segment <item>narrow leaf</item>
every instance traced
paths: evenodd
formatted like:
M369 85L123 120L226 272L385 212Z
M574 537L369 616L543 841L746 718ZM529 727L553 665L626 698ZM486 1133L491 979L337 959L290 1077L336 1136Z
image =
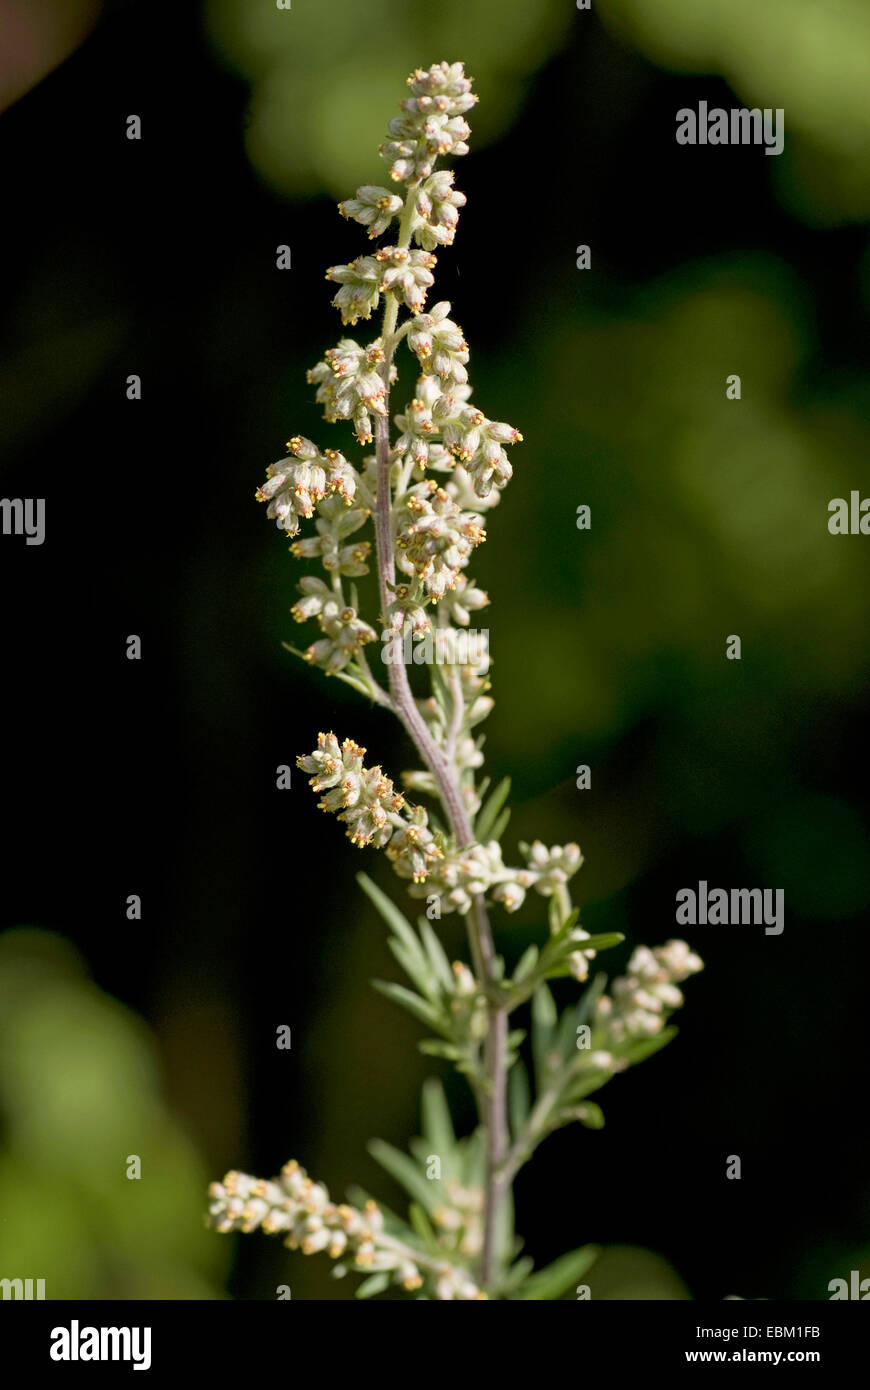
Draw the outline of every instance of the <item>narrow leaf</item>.
M462 1055L461 1049L454 1044L436 1039L424 1039L417 1043L419 1051L426 1055L444 1059L458 1063Z
M439 939L426 919L420 919L419 930L433 971L445 990L449 993L453 992L455 984L449 961Z
M409 1220L424 1248L431 1253L437 1253L439 1249L436 1235L423 1208L417 1202L412 1202L409 1207Z
M527 1072L522 1061L518 1061L510 1071L508 1082L508 1093L510 1124L512 1137L516 1139L523 1130L530 1109L530 1086Z
M500 841L506 829L511 817L511 808L505 807L501 812L490 830L489 837L490 840Z
M412 950L421 951L420 945L412 926L389 897L378 888L376 884L363 873L358 873L357 881L387 923L400 939Z
M541 985L536 989L531 1002L532 1024L532 1045L538 1093L546 1089L546 1079L550 1069L548 1056L550 1052L557 1018L557 1012L553 997L546 985Z
M605 1123L603 1112L597 1103L586 1101L579 1108L574 1118L587 1128L599 1130L603 1128Z
M477 816L474 829L475 837L480 843L487 843L490 839L499 837L493 835L493 828L500 813L510 793L511 781L510 777L505 777L495 788L482 807Z
M518 962L514 972L514 983L521 983L527 976L531 975L535 968L539 957L539 951L537 945L531 944L523 954Z
M437 1078L428 1078L423 1084L421 1104L424 1134L431 1147L441 1158L443 1164L453 1151L456 1141L452 1121L443 1086Z
M382 1140L374 1139L367 1146L370 1154L402 1187L428 1211L433 1209L440 1197L441 1188L439 1181L427 1179L419 1167L409 1156Z
M635 1065L653 1055L664 1047L677 1035L678 1030L675 1026L664 1029L657 1035L633 1044L623 1055L630 1065Z
M413 1015L417 1019L440 1032L444 1026L442 1016L438 1010L415 993L396 983L376 979L371 982L374 988Z
M398 937L390 937L387 944L392 953L412 982L433 1001L439 1000L442 992L434 976L431 966L422 953L415 956Z
M590 1245L564 1255L542 1270L530 1276L515 1294L515 1298L521 1300L550 1301L559 1299L569 1289L573 1288L600 1255L600 1248Z
M562 918L560 901L555 894L550 897L549 906L550 929L553 936L558 938L566 934L576 926L579 919L579 908L574 908L569 914L567 918Z
M368 1277L356 1290L355 1295L357 1299L367 1299L385 1290L389 1284L389 1278L386 1273L378 1272Z
M502 1295L510 1294L526 1280L533 1267L533 1260L527 1255L515 1263L507 1272L501 1281L499 1290Z

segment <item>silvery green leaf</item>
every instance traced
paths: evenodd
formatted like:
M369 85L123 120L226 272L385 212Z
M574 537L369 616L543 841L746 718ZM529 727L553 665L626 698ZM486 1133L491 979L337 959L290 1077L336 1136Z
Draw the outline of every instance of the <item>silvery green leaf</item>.
M554 893L549 899L548 910L550 931L552 936L558 939L565 935L576 926L579 919L579 908L574 908L566 918L562 917L561 904Z
M401 940L411 949L422 953L418 939L411 925L389 897L385 894L363 873L358 873L357 881L387 923Z
M514 973L514 982L518 983L523 981L526 977L532 974L538 961L539 955L539 951L537 945L531 944L523 954L516 966Z
M453 1152L456 1142L452 1121L443 1086L437 1078L428 1078L423 1084L421 1105L424 1135L434 1151L444 1158Z
M550 1054L557 1017L556 1007L552 995L546 985L541 984L534 992L531 1005L532 1021L532 1045L537 1086L539 1092L546 1089L546 1080L551 1070Z
M375 1138L367 1146L369 1153L403 1188L429 1212L442 1200L441 1184L437 1179L430 1180L410 1157L386 1142Z
M372 980L373 987L409 1012L420 1021L440 1032L444 1031L444 1018L440 1011L418 995L402 986L388 981Z
M389 1285L389 1278L386 1273L378 1272L368 1277L355 1291L355 1298L360 1299L367 1299L385 1290Z
M573 1114L571 1118L577 1121L586 1127L592 1129L602 1129L605 1124L604 1116L599 1104L592 1102L584 1102Z
M474 830L475 838L478 842L485 844L500 837L493 833L493 828L510 793L511 783L510 777L505 777L495 788L481 808L476 818Z
M612 1079L613 1072L592 1072L579 1077L572 1083L566 1085L560 1096L560 1104L564 1106L578 1102L602 1087Z
M500 1282L499 1291L502 1296L507 1296L511 1294L525 1281L532 1270L534 1262L531 1257L525 1256L515 1263L506 1273Z
M460 1048L454 1044L436 1039L424 1039L417 1043L419 1051L426 1055L452 1061L458 1063L463 1054Z
M486 1133L484 1127L479 1127L464 1143L462 1158L462 1184L468 1188L483 1188L485 1183L486 1165Z
M585 990L580 1000L576 1022L579 1025L586 1024L593 1015L596 1003L606 989L607 977L606 972L598 972Z
M513 1297L518 1300L552 1301L560 1299L569 1289L573 1289L576 1284L592 1266L600 1254L600 1248L590 1245L564 1255L542 1270L531 1275L520 1287Z
M398 938L390 937L387 944L394 956L413 983L433 1002L441 998L441 989L428 962L421 952L415 954Z
M621 1054L630 1065L635 1065L653 1055L664 1047L677 1035L678 1031L677 1027L671 1026L652 1036L633 1043Z
M425 918L421 918L419 925L420 934L430 963L433 971L446 993L450 994L454 992L455 984L449 961L440 942L430 924Z
M409 1206L409 1220L420 1241L423 1248L434 1254L440 1253L436 1234L423 1208L417 1202L412 1202Z
M509 1073L508 1084L508 1096L510 1123L512 1136L515 1140L523 1130L530 1108L530 1087L527 1071L522 1061L518 1061Z

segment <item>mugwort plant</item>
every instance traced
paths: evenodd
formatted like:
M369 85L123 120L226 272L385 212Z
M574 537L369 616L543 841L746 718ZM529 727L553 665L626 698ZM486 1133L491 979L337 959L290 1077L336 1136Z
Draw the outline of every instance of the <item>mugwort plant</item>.
M444 163L468 153L468 115L477 100L462 63L441 62L409 76L408 92L380 150L393 188L364 185L338 209L363 226L379 248L327 271L344 326L354 326L381 311L380 331L369 343L343 336L307 374L328 423L349 422L366 454L358 464L297 434L257 492L298 558L318 562L322 573L303 577L293 617L318 629L301 657L348 684L402 721L420 764L404 775L402 791L353 739L322 731L313 750L298 758L324 810L338 817L353 845L383 851L411 898L426 902L416 926L363 874L359 882L389 926L391 948L409 983L375 982L382 993L425 1025L424 1053L450 1062L468 1079L480 1122L472 1136L457 1138L440 1082L427 1081L422 1096L423 1133L406 1154L378 1141L370 1151L412 1198L406 1221L362 1192L339 1204L293 1160L271 1181L232 1171L210 1188L210 1224L217 1230L282 1234L289 1248L331 1256L336 1276L362 1273L361 1298L396 1284L421 1299L557 1299L593 1262L597 1250L585 1246L537 1272L515 1236L511 1185L546 1136L572 1122L599 1129L604 1117L591 1097L615 1075L662 1048L677 1032L666 1020L684 1002L678 985L703 966L684 941L636 949L622 978L590 977L590 961L624 939L617 932L591 936L580 927L568 884L583 862L578 845L519 844L520 864L505 862L502 840L508 823L509 779L492 788L484 776L480 725L491 713L488 642L457 640L489 599L467 571L486 537L485 523L513 473L507 450L523 438L513 425L490 419L471 396L468 343L446 300L426 307L439 249L451 246L465 199ZM511 973L495 948L490 914L516 912L530 892L547 901L545 939L527 949ZM450 962L432 924L451 912L466 919L469 960ZM373 622L363 616L355 580L375 563L380 611ZM399 348L412 360L417 378L411 397L396 411ZM549 982L564 977L586 987L559 1017ZM526 1033L510 1026L515 1010L530 1006L532 1074L519 1053ZM430 681L425 699L411 691L408 651ZM428 642L428 660L417 662L417 644Z

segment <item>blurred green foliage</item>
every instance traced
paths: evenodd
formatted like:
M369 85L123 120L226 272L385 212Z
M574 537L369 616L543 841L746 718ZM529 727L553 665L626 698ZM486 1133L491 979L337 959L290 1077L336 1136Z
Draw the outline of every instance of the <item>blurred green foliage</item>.
M346 198L357 185L384 177L376 152L397 102L397 83L416 67L461 56L482 100L474 114L474 147L479 150L520 116L526 82L560 45L575 14L562 0L505 5L501 0L441 0L435 5L403 0L330 0L328 11L319 0L295 0L292 10L281 11L273 4L251 4L244 0L208 0L207 23L220 56L251 83L250 122L247 131L247 153L260 175L277 189L296 195L327 193Z
M771 159L783 201L794 213L815 226L846 220L865 220L870 213L870 185L867 175L870 147L870 6L863 0L685 0L596 0L595 9L614 31L662 67L688 72L721 74L744 104L785 110L786 149L782 157Z
M153 1040L140 1020L92 984L71 946L53 933L19 928L0 936L0 1135L0 1191L4 1194L0 1219L0 1275L45 1280L47 1299L218 1298L230 1250L202 1227L207 1175L188 1136L163 1104ZM129 1155L141 1158L141 1179L126 1177Z

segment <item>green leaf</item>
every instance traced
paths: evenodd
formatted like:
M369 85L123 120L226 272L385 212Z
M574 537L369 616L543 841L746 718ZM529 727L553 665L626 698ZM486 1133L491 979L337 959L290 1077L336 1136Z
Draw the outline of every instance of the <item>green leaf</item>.
M409 1207L409 1216L410 1222L423 1247L431 1253L440 1253L436 1235L423 1208L417 1202L412 1202Z
M511 808L505 807L496 820L489 833L489 840L500 841L506 829L511 817Z
M546 1089L546 1079L550 1070L549 1058L557 1019L557 1012L553 997L546 985L542 984L534 992L531 1003L532 1023L532 1046L537 1087L539 1093Z
M420 918L419 929L433 972L447 994L453 994L455 987L455 982L449 961L441 943L428 921Z
M422 958L422 950L414 929L399 909L386 894L382 892L366 874L360 872L357 876L357 881L385 921L410 950L419 952Z
M567 1105L576 1103L595 1091L600 1089L612 1079L613 1073L608 1072L583 1075L575 1081L566 1085L560 1094L560 1105Z
M444 1031L444 1019L440 1011L412 991L396 983L376 979L371 982L374 988L410 1013L420 1021L440 1032Z
M461 1180L464 1187L469 1188L481 1188L485 1187L486 1171L486 1130L481 1126L476 1129L464 1142L462 1152L462 1175Z
M424 1173L410 1157L386 1142L375 1138L367 1146L369 1153L426 1211L432 1210L440 1198L441 1186L439 1181L427 1179Z
M594 1010L598 1000L604 992L607 984L607 974L603 972L598 972L582 995L579 1005L576 1024L586 1024L594 1014Z
M579 1109L574 1118L587 1128L599 1130L604 1127L605 1121L603 1113L599 1105L593 1102L585 1102Z
M508 1097L510 1124L512 1137L516 1139L523 1130L530 1108L530 1087L527 1071L522 1061L518 1061L510 1071L508 1081Z
M515 1263L504 1275L499 1286L499 1292L503 1295L509 1295L520 1285L524 1282L533 1268L533 1260L529 1256L524 1256Z
M424 1039L417 1043L419 1051L428 1056L445 1059L457 1063L462 1056L462 1051L457 1045L436 1039Z
M539 957L539 951L537 945L531 944L523 954L518 962L514 972L514 982L519 983L521 982L534 971L536 965Z
M570 943L570 950L576 949L583 951L591 950L600 951L610 949L622 943L625 939L624 934L617 932L610 932L591 936L586 940Z
M395 937L390 937L387 943L390 950L404 971L421 992L427 995L433 1002L440 1000L442 992L429 963L421 951L417 956L405 946L404 942Z
M355 1295L356 1299L367 1299L385 1290L389 1285L389 1278L386 1273L378 1272L368 1277L356 1290Z
M629 1065L635 1065L653 1055L664 1047L677 1035L678 1031L677 1027L668 1027L656 1035L633 1044L621 1055L627 1060Z
M481 808L476 818L474 829L475 839L484 844L490 840L498 837L493 834L493 828L502 809L510 793L511 783L510 777L505 777L495 788Z
M443 1162L453 1152L456 1142L452 1121L443 1086L437 1078L429 1078L423 1083L421 1105L424 1134L432 1149L441 1156Z
M513 1296L519 1300L552 1301L560 1298L569 1289L573 1288L599 1256L601 1248L589 1245L564 1255L542 1270L531 1275Z
M576 927L579 920L580 911L578 907L573 908L567 917L561 918L562 907L559 898L555 893L549 897L548 908L548 917L551 936L558 940Z

